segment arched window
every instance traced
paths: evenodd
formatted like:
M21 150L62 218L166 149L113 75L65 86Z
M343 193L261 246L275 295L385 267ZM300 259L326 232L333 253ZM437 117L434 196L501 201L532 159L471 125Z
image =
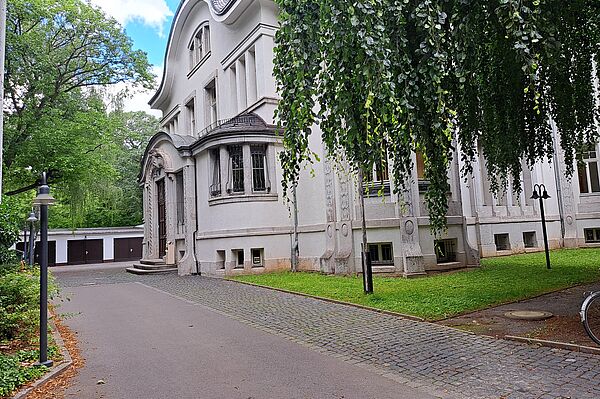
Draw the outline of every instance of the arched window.
M189 54L190 65L190 69L192 69L206 57L210 54L210 28L208 23L204 23L197 29L188 46Z

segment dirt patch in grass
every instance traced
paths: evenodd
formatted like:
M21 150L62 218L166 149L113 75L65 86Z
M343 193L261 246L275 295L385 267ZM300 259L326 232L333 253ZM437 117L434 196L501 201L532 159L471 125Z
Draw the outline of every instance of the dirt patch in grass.
M587 335L580 321L579 311L586 292L600 290L600 283L575 287L534 298L475 312L441 321L438 323L480 334L501 338L506 335L510 335L554 341L593 347L598 347ZM524 310L545 311L553 313L555 317L542 321L530 321L509 319L503 314L516 310Z

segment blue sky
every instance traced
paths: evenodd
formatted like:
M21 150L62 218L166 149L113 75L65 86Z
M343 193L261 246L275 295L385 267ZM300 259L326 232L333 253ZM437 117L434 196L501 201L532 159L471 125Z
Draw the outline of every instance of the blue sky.
M128 35L133 39L135 47L143 50L148 53L148 57L151 63L156 66L162 65L164 61L164 57L168 36L172 21L173 15L165 17L160 29L156 26L147 24L141 19L134 19L129 21L125 24L125 28ZM171 13L174 14L179 4L179 0L165 0L166 5Z
M125 28L126 32L132 39L134 43L134 48L144 50L148 55L149 61L153 66L159 82L162 75L164 56L169 32L174 14L179 4L180 0L91 0L91 2L102 9L109 15L115 18ZM125 110L140 110L149 111L147 103L153 92L138 92L132 98L125 102ZM158 116L157 112L152 112Z

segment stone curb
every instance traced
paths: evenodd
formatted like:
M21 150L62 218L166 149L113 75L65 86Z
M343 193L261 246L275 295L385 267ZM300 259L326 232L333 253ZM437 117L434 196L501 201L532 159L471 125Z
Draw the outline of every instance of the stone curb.
M43 385L52 379L58 377L72 365L72 359L67 349L58 329L55 324L53 318L51 318L50 323L52 327L52 333L55 341L60 350L64 360L52 368L42 377L16 393L11 399L24 399L35 389Z
M428 322L428 321L417 316L408 315L397 312L385 310L367 306L344 301L299 292L273 287L258 284L244 281L240 281L232 279L226 279L226 281L267 289L281 292L305 297L315 299L332 303L354 307L379 313L403 318L415 321Z
M532 338L522 337L509 335L505 335L504 338L508 340L524 343L540 345L541 346L555 348L591 354L600 355L600 348L597 348L586 346L554 341L536 339Z

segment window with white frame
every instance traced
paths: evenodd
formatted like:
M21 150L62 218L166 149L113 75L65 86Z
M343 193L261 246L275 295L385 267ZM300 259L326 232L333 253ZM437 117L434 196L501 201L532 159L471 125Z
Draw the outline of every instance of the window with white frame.
M250 147L251 151L252 169L252 173L253 191L258 192L262 192L267 191L271 188L267 181L266 172L266 146L261 144L255 144Z
M188 127L190 135L194 135L196 131L196 124L195 105L195 101L196 100L192 99L186 104L186 108L188 123Z
M371 261L372 265L377 266L393 265L394 263L392 245L392 243L369 243L368 246Z
M192 69L210 53L210 26L206 23L198 28L188 46L189 54L190 69Z
M584 152L582 154L583 163L578 166L578 177L580 192L585 194L590 193L600 193L600 183L598 165L599 160L597 154L597 150L596 145L592 145Z
M600 243L600 228L587 228L589 229L584 229L585 242L588 243Z
M263 196L276 199L276 194L271 193L273 189L271 179L274 172L272 169L275 163L274 152L270 150L270 145L265 143L246 143L242 144L223 145L209 149L209 187L210 199L226 199L243 195L254 196ZM225 162L225 166L221 170L221 162Z
M206 126L212 125L216 123L218 119L217 98L216 81L212 80L205 88L205 110Z

